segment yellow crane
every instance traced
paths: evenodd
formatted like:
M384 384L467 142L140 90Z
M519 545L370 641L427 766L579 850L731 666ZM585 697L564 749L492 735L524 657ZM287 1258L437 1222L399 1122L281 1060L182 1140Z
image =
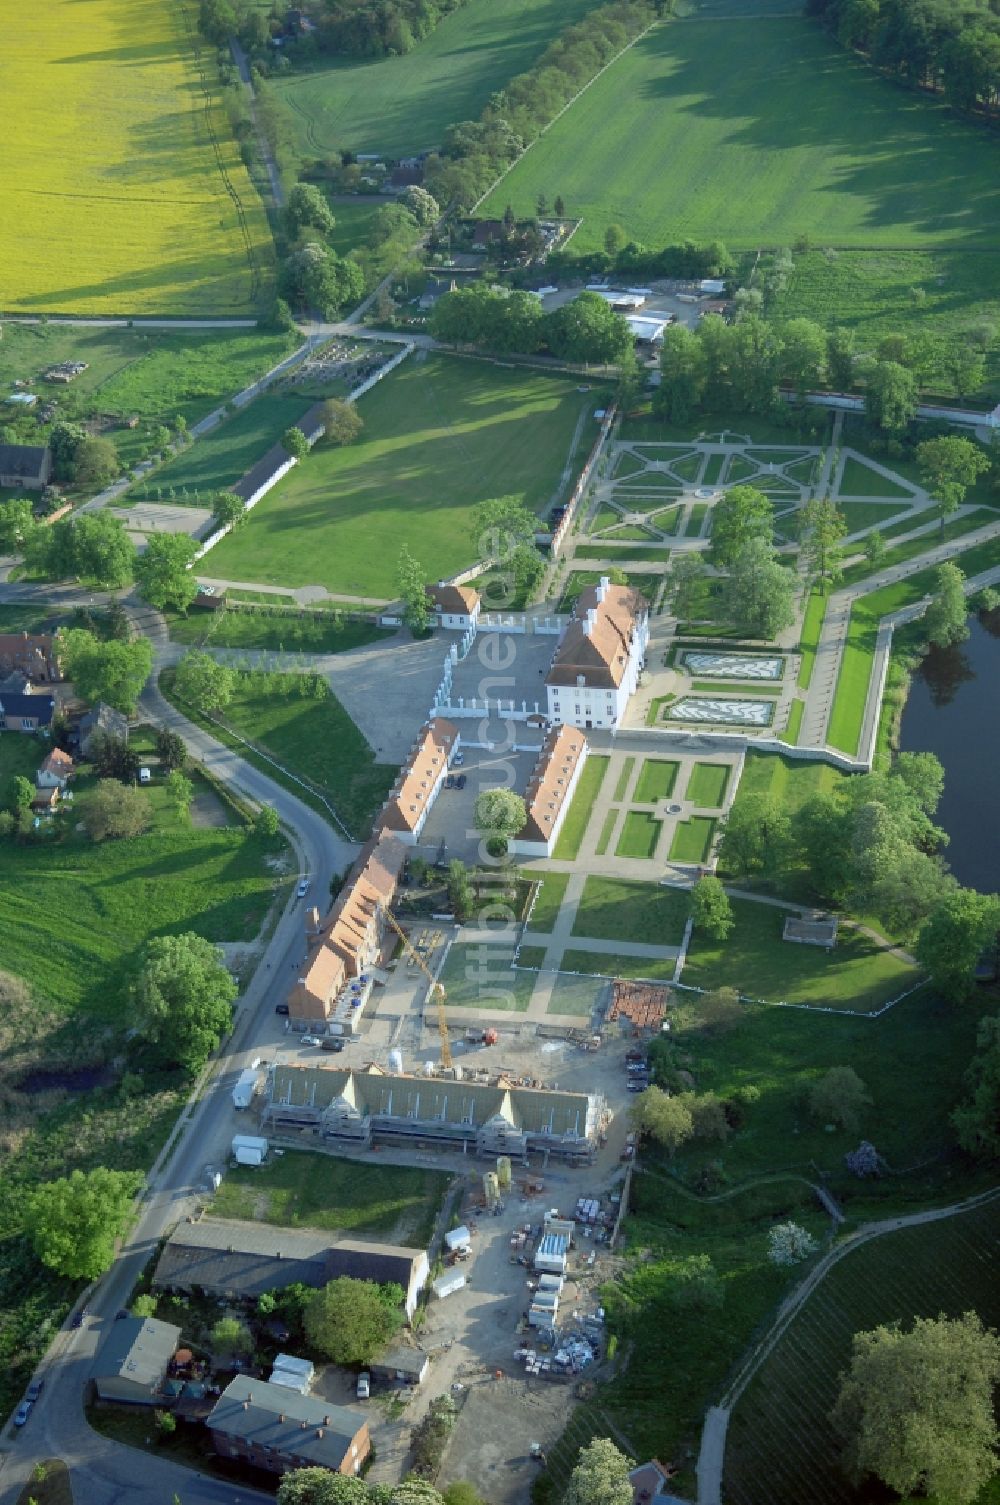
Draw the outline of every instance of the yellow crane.
M435 1001L441 1050L441 1065L448 1070L453 1067L445 1008L446 991L441 983L436 981L426 963L412 944L388 906L383 906L383 914L392 928L399 937L407 954L414 960L427 979L430 985L430 995Z

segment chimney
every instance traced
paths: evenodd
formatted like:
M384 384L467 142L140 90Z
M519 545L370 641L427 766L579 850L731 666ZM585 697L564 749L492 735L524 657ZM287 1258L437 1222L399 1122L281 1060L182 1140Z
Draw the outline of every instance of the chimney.
M323 1417L323 1423L325 1427L331 1425L331 1418L328 1414Z
M610 577L606 576L601 576L597 591L597 598L599 602L604 602L608 589L610 585Z
M324 1431L322 1427L317 1429L316 1435L317 1439L322 1439L324 1435Z
M284 1424L286 1421L286 1417L285 1413L279 1413L279 1423Z
M597 614L595 609L588 609L586 613L583 631L588 638L593 636Z

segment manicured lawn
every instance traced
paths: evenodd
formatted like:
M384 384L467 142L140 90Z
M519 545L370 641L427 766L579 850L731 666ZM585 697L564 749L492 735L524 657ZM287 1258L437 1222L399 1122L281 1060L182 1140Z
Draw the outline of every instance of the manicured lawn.
M801 700L796 700L791 704L787 725L781 736L783 740L792 745L797 745L800 728L805 706L805 702Z
M724 801L732 768L727 764L699 763L695 764L687 785L685 799L699 807L712 809L721 808Z
M619 563L624 560L631 561L667 563L672 556L672 550L664 548L638 548L615 545L610 540L602 544L579 543L574 550L574 558L586 559L605 560L611 563Z
M572 933L589 939L633 942L667 946L680 946L690 901L686 891L649 883L637 883L591 875L587 880Z
M877 497L913 499L913 487L891 480L873 468L852 456L848 456L845 461L838 491L845 496ZM871 521L877 521L880 509L874 505L870 509L873 515Z
M647 758L643 763L635 789L633 799L636 804L650 804L669 797L673 794L680 765L676 762L661 759Z
M634 756L627 756L622 764L614 797L616 803L622 802L625 798L630 778L635 765L635 760Z
M531 913L530 929L544 933L551 931L555 923L565 896L565 892L570 874L552 871L541 874L531 873L532 878L541 877L541 886Z
M560 972L555 979L546 1011L547 1015L567 1015L589 1020L606 984L568 975Z
M364 1165L328 1155L291 1151L257 1168L259 1175L244 1166L229 1169L210 1209L214 1216L263 1222L283 1226L329 1229L362 1238L384 1238L392 1242L426 1246L450 1177L442 1172L397 1165Z
M712 817L692 816L687 820L678 822L671 845L669 855L671 860L683 863L702 863L706 861L711 849L716 823Z
M875 568L866 560L850 566L843 572L843 583L849 584L866 578L873 573L918 557L942 543L948 542L997 521L997 515L983 508L978 508L964 516L953 519L935 530L904 541L887 549ZM913 522L914 527L935 520L932 512Z
M671 981L675 967L673 958L640 957L579 949L569 949L564 952L561 964L562 970L598 976Z
M692 506L684 532L686 537L695 537L700 534L705 516L708 510L708 503L697 503Z
M733 987L749 997L772 1002L793 1002L871 1012L915 983L920 974L869 939L842 926L833 952L781 940L786 912L751 900L733 899L734 930L723 944L694 933L683 975L684 982L705 988Z
M387 797L398 769L393 766L375 763L373 752L345 710L329 690L319 699L308 692L314 677L289 674L239 674L235 694L222 715L207 721L182 702L176 702L185 713L218 735L220 722L263 750L329 800L353 837L364 840L379 809ZM168 698L174 699L172 670L162 672L159 684ZM303 799L308 792L293 782L282 780ZM277 776L272 764L263 763L267 773Z
M651 859L655 854L663 824L646 811L629 810L626 814L615 852L620 857L639 859Z
M828 595L814 590L809 597L804 616L799 647L801 658L797 682L798 688L807 689L811 680L815 661L815 657L828 602Z
M994 144L939 105L896 88L802 17L763 18L755 8L738 20L694 18L658 26L612 66L547 132L481 207L483 216L500 215L508 201L519 215L533 212L537 194L558 184L571 213L584 216L573 245L583 251L601 247L608 224L620 221L628 235L650 246L689 236L697 241L717 236L733 249L788 244L805 233L818 245L915 247L934 245L993 251L997 218L993 195L999 157ZM809 111L802 111L802 78L809 77ZM936 164L931 181L921 169L926 160Z
M553 855L560 860L574 860L578 855L590 817L593 805L598 796L610 763L610 757L590 755L587 759L562 828L556 843Z
M822 1280L756 1374L735 1408L726 1441L725 1497L735 1505L758 1505L762 1472L767 1478L767 1499L775 1505L798 1505L818 1477L824 1480L823 1498L833 1505L853 1505L859 1496L838 1466L841 1445L829 1422L840 1376L849 1364L853 1334L896 1322L908 1326L914 1317L956 1316L975 1310L989 1328L1000 1320L1000 1287L995 1278L994 1256L1000 1236L1000 1203L994 1203L951 1219L892 1232L846 1255ZM976 1498L986 1501L995 1491L987 1489Z
M141 483L132 494L133 499L202 501L209 506L214 492L231 488L281 437L288 428L297 425L312 404L302 396L265 394L194 442L175 459L156 472L147 483ZM213 551L209 562L203 566L207 573L215 573L216 555ZM257 515L259 503L239 532L246 530Z
M0 796L5 800L5 808L9 808L8 792L11 780L16 776L23 776L34 784L36 771L46 755L50 744L33 736L6 732L0 736Z
M847 502L837 501L837 509L844 517L849 535L887 523L909 508L874 502ZM928 519L922 514L911 514L912 518L911 526L918 526Z
M600 835L595 847L595 855L602 856L606 854L614 833L614 829L620 813L617 809L612 808L606 814Z
M491 95L514 76L528 70L551 40L590 9L592 0L473 0L453 14L405 55L366 61L349 61L275 80L274 89L291 113L297 148L308 159L344 149L401 156L439 146L449 124L477 117Z
M449 952L439 979L446 989L448 1007L523 1012L527 1009L536 980L534 972L513 969L511 965L513 946L455 943Z
M787 814L792 814L803 804L816 795L836 792L850 776L825 763L801 761L777 754L760 752L750 748L747 754L736 800L751 794L762 794L775 800Z
M391 632L367 622L350 621L333 612L302 609L295 611L279 610L271 611L222 610L216 611L193 611L187 616L169 614L171 640L196 646L252 648L275 652L338 653L369 645L389 636Z
M379 599L394 598L399 551L405 543L431 576L442 578L475 561L478 544L474 528L475 505L496 494L497 476L502 476L504 493L515 495L535 511L548 502L558 485L583 405L593 406L594 394L581 395L572 381L448 356L419 357L409 359L357 404L366 426L359 440L347 448L318 447L255 508L247 524L212 550L202 568L214 576L281 585L323 584L333 591Z
M67 0L50 0L7 37L0 61L0 84L8 120L3 226L0 232L0 263L4 268L4 309L32 313L251 316L273 297L274 252L263 207L244 166L213 78L213 48L198 41L191 15L181 6L136 7L127 0L94 0L84 7Z

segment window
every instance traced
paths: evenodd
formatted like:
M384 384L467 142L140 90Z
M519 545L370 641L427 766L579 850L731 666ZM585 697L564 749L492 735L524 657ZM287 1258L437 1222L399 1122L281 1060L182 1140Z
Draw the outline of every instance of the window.
M24 716L21 721L21 729L24 731L31 731L33 727L33 720Z

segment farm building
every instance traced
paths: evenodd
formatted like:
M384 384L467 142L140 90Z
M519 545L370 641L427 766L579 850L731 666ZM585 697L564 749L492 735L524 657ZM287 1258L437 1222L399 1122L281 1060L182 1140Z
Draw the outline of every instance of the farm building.
M527 822L511 844L511 851L520 856L551 856L556 841L587 757L588 745L585 735L575 728L564 725L549 731L526 789Z
M0 444L0 486L40 491L48 482L51 472L51 452L47 446Z
M278 1228L252 1222L206 1217L196 1222L179 1224L166 1244L157 1265L152 1284L159 1289L188 1290L197 1287L216 1295L253 1300L265 1292L299 1283L317 1290L338 1277L398 1283L405 1293L404 1307L409 1318L430 1272L424 1249L358 1240L333 1239L323 1230Z
M653 344L658 344L662 342L669 319L645 315L633 315L626 315L626 321L635 339L640 343Z
M100 1346L91 1371L91 1376L98 1398L102 1400L143 1405L159 1404L163 1396L163 1386L172 1359L179 1346L181 1334L179 1327L150 1318L127 1317L111 1325L107 1338Z
M544 1151L574 1163L589 1163L592 1157L604 1102L594 1095L515 1086L386 1074L377 1069L360 1070L279 1064L273 1075L270 1101L264 1111L263 1122L277 1126L316 1126L327 1140L367 1145L376 1142L434 1141L444 1146L467 1146L482 1155L506 1154L523 1158L532 1151Z
M636 688L649 636L648 609L643 597L630 587L613 585L605 575L598 585L581 592L575 611L556 652L546 680L549 720L579 727L619 727L629 700Z
M242 1459L254 1466L279 1474L292 1468L321 1467L337 1474L357 1475L371 1449L367 1423L357 1413L317 1398L295 1394L293 1390L246 1376L237 1376L227 1387L206 1420L217 1453L222 1457Z

